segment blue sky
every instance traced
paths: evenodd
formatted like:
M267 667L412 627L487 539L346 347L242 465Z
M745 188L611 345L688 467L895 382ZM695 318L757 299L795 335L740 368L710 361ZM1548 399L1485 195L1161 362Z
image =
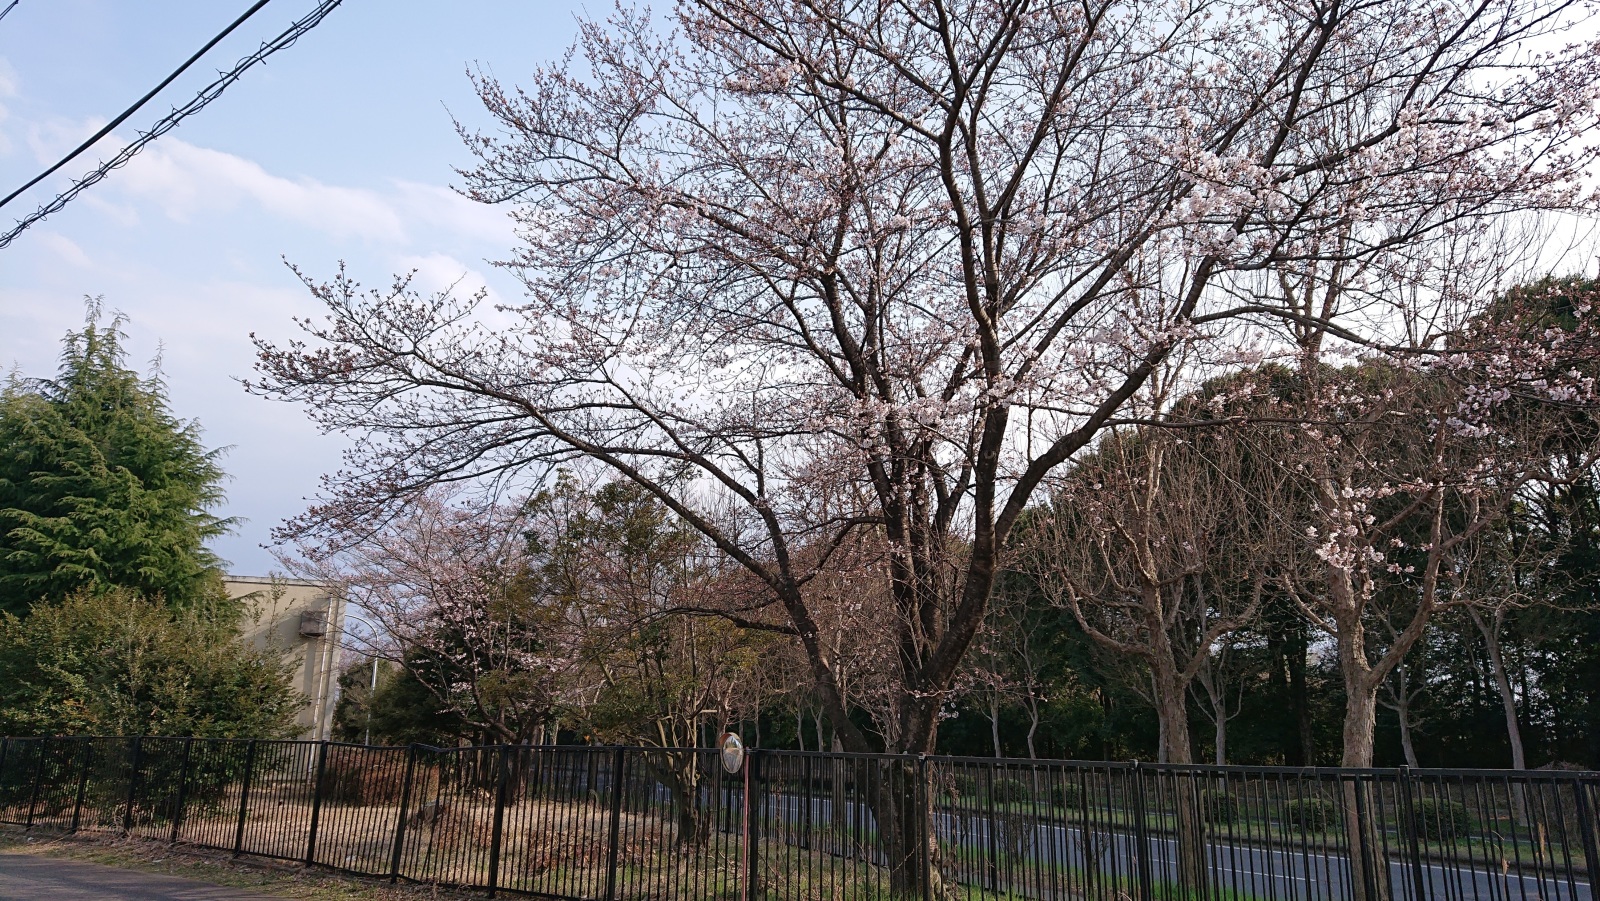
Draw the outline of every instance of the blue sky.
M302 509L320 474L338 465L342 439L317 435L299 409L246 396L237 383L253 366L249 333L282 339L294 333L289 317L317 311L283 261L287 259L316 276L330 275L342 259L366 285L384 285L395 272L418 269L422 285L483 284L500 297L515 296L515 283L486 262L505 257L514 239L503 213L452 195L453 166L469 162L450 121L486 122L464 72L476 64L513 83L563 51L575 35L578 2L490 0L348 0L309 36L251 71L216 102L0 253L0 366L37 376L53 373L61 336L82 324L85 295L129 316L132 353L142 367L160 351L175 413L201 421L208 446L230 446L227 514L246 520L216 547L238 573L263 574L275 565L264 545L274 524ZM247 7L247 0L23 0L0 24L0 197L24 183L139 97ZM94 164L315 5L313 0L274 0L95 150L8 206L0 216L5 225L30 212Z

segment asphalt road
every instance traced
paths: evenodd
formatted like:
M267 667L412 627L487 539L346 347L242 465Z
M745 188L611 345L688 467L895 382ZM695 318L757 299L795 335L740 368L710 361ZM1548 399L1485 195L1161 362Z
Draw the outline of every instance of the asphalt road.
M182 878L129 871L91 863L47 858L26 854L0 853L0 901L282 901L267 896Z
M1126 831L1095 830L1086 844L1082 827L1032 822L1024 825L1022 834L997 834L991 844L988 818L940 812L936 828L947 847L952 847L957 879L972 886L1048 898L1051 881L1043 866L1071 869L1073 888L1080 886L1087 859L1102 874L1131 881L1137 873L1137 839ZM1246 843L1205 842L1205 863L1218 889L1269 901L1333 901L1353 897L1348 859L1342 853L1314 848L1267 848ZM1417 871L1405 860L1392 860L1388 866L1393 897L1402 901L1418 901L1417 881L1421 882L1420 901L1597 901L1587 880L1566 872L1520 872L1488 862L1447 864L1425 863ZM1150 871L1155 883L1174 882L1177 874L1177 841L1171 837L1151 836L1150 841ZM805 818L804 800L790 795L767 799L781 806L780 818L794 825ZM818 827L829 822L832 804L826 798L812 798L811 822ZM1009 866L989 867L990 847L1021 849ZM849 817L869 825L872 813L854 804ZM1154 897L1163 897L1159 884Z

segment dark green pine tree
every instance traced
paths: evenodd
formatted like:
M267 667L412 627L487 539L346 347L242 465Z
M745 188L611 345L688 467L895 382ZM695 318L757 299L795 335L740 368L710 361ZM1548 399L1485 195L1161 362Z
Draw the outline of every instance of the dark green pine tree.
M144 378L127 368L121 316L105 321L99 303L89 303L84 329L67 334L56 380L10 378L0 392L0 609L23 615L36 600L58 600L75 591L121 586L184 608L220 591L219 559L204 547L207 540L227 531L232 524L208 512L222 499L219 451L202 447L197 423L176 418L169 412L160 373Z

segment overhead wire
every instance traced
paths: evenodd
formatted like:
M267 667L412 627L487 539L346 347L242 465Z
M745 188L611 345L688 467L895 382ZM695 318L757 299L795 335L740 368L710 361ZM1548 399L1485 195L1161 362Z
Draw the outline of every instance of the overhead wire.
M343 0L320 0L317 7L270 40L265 42L253 53L239 60L234 67L202 89L188 102L171 110L166 116L111 158L81 178L69 188L25 218L18 221L12 229L0 237L0 249L6 248L26 229L62 208L84 190L104 179L114 170L124 165L147 145L174 128L184 119L198 112L218 97L246 71L275 53L291 46L341 4ZM269 0L259 0L249 10L203 48L152 92L62 161L0 202L2 206L80 153L102 137L186 68L203 53Z
M151 90L63 158L48 169L0 200L1 208L21 194L58 170L86 151L136 112L158 93L178 77L213 47L271 0L259 0L192 55Z
M0 10L0 20L4 19L6 15L10 13L18 4L21 0L13 0L2 10Z

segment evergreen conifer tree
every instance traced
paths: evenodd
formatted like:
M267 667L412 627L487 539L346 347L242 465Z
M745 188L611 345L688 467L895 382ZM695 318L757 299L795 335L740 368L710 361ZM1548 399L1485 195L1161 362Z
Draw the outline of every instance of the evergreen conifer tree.
M232 523L208 512L222 499L219 452L203 448L197 422L179 420L169 411L159 370L146 378L127 368L122 316L105 317L98 301L89 302L84 328L66 335L57 379L26 379L14 373L0 390L0 610L23 614L37 600L58 600L76 591L123 587L182 608L221 591L219 559L205 547L206 540L226 532Z

